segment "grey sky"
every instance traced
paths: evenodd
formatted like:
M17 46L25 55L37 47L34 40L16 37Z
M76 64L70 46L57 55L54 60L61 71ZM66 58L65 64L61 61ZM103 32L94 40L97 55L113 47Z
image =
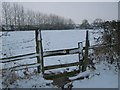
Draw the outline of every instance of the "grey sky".
M35 11L39 11L47 14L56 14L60 16L62 16L66 18L71 18L76 23L82 23L80 22L84 19L88 19L91 22L92 21L96 18L102 18L104 20L110 20L117 19L118 17L118 3L116 2L21 2L22 5L26 8L27 8L31 9Z

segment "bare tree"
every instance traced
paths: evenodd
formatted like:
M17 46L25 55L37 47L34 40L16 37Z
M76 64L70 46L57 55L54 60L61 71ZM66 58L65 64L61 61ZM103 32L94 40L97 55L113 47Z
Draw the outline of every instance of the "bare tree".
M2 28L2 8L0 8L0 14L1 12L0 17L0 30L2 30L1 26ZM2 5L2 3L0 3L1 7Z
M8 20L9 16L8 18L9 14L10 4L6 2L3 2L2 5L2 11L3 15L2 13L3 19L3 21L6 21L4 22L3 23L8 26Z
M31 11L29 10L28 9L26 14L27 18L26 16L27 21L27 25L31 25Z
M83 29L86 29L90 27L90 25L88 21L89 20L84 19L82 22L81 26L79 26Z
M20 16L19 14L20 18L20 29L24 28L22 29L24 29L25 25L25 11L23 6L20 6L20 11L19 12Z
M92 24L93 24L94 28L102 28L103 26L103 20L100 18L98 18L94 20Z
M13 11L11 7L9 8L8 17L8 21L10 22L8 22L10 26L13 25L13 19L12 15Z
M20 19L21 19L20 15L21 11L20 12L20 8L17 4L17 23L19 30L20 28L20 24L21 26Z
M46 14L44 14L43 19L43 24L48 24L48 15Z
M18 5L19 4L15 3L13 5L13 15L14 21L13 19L15 27L17 26L17 17Z
M45 21L45 18L43 13L38 12L38 13L35 14L35 25L38 25L36 27L40 29L44 29L42 28L46 25L44 25Z

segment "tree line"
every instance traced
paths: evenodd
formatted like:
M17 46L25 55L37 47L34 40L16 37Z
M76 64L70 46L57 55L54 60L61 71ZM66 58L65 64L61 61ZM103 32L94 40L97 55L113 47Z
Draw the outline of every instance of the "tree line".
M66 19L63 17L53 14L48 15L40 12L36 12L29 9L26 10L23 6L24 5L21 5L17 3L3 2L2 5L2 27L6 27L2 29L4 30L5 29L21 30L39 29L70 29L74 28L74 21L73 23L72 19Z
M82 20L82 22L79 27L81 29L99 29L103 28L104 22L106 22L101 19L101 18L97 18L90 24L87 19Z

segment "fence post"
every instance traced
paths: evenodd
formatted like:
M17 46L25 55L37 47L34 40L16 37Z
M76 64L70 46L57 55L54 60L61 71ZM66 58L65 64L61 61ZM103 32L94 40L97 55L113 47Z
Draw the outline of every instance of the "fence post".
M44 73L44 65L43 56L43 52L42 41L42 37L41 30L37 31L40 33L38 33L38 37L39 49L39 56L41 63L41 68L43 75Z
M36 53L39 54L39 49L38 36L38 30L35 30L35 34L36 44ZM39 66L37 66L37 70L39 74L40 73L41 67ZM40 64L40 58L41 57L37 56L37 63Z
M78 53L79 61L79 70L81 70L81 67L80 60L83 59L83 43L82 42L78 42L79 54Z
M89 42L88 30L87 32L86 30L86 40L85 49L85 53L84 57L82 70L83 72L87 70L86 69L89 63L88 54Z
M43 74L44 74L44 65L43 58L43 54L42 41L41 30L37 30L35 31L36 41L36 53L40 55L38 56L37 57L37 63L39 64L41 65L37 67L38 74L39 72L40 74L41 69ZM41 63L42 64L40 64L40 63Z

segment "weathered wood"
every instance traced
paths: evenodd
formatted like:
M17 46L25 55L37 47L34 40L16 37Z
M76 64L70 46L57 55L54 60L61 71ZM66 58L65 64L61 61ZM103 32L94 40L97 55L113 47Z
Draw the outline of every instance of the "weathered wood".
M82 42L78 42L79 54L78 53L79 61L79 70L81 70L81 63L80 63L83 58L83 46Z
M39 74L41 69L43 74L44 72L44 64L43 57L43 53L42 40L41 30L37 30L36 33L36 53L40 55L37 56L37 62L38 64L41 63L41 66L38 66L38 72Z
M62 55L74 54L78 54L80 50L79 48L74 48L72 49L67 49L59 50L51 51L47 51L43 52L43 57L55 56ZM37 53L39 54L33 53L29 53L31 54L20 55L6 58L2 58L0 59L0 63L4 63L16 61L26 59L31 59L37 57L38 61L40 58L39 56L42 54ZM36 47L36 52L38 52L38 47ZM42 49L42 51L43 51L43 50Z
M85 76L82 76L73 80L70 81L82 80L86 78L88 79L89 77L89 75Z
M75 54L76 54L80 52L80 49L78 48L73 48L71 49L64 49L60 50L48 51L43 52L43 57L53 56L62 55ZM34 53L28 53L30 54L19 55L5 58L0 58L0 62L3 63L15 61L21 60L29 58L39 57L40 54Z
M35 32L36 45L36 53L39 54L39 46L38 37L39 39L38 34L39 34L37 29ZM40 58L41 57L37 56L37 63L40 63ZM40 66L38 66L37 69L38 73L40 73Z
M44 78L48 80L52 80L56 78L63 77L69 76L68 77L74 76L80 72L79 70L74 70L74 71L62 73L56 74L44 74ZM59 81L58 80L58 82L59 82Z
M5 60L0 60L0 63L5 63L17 61L25 59L31 59L37 57L35 56L39 56L36 54L35 55L31 55L23 57L11 59L5 59L7 60L3 59Z
M64 49L60 50L48 51L43 52L43 57L54 56L58 55L62 55L75 54L79 53L79 48L74 48L70 49ZM0 58L0 62L1 60L14 59L20 59L34 55L35 57L40 55L41 54L33 53L28 53L30 54L19 55L5 58Z
M87 66L89 63L88 58L88 54L89 44L89 40L88 31L86 31L86 42L85 49L85 53L84 57L82 70L83 72L86 71Z
M11 59L18 58L26 56L28 56L36 54L37 53L28 53L30 54L19 55L10 57L4 58L0 58L0 60Z
M46 51L43 53L43 57L55 56L62 55L75 54L79 53L79 48L75 48L71 49L66 49L58 50L50 51Z
M42 41L42 37L41 30L39 30L38 42L39 44L39 54L41 55L39 55L41 63L41 66L42 72L44 75L44 65L43 52Z
M15 71L22 70L27 68L31 68L35 67L40 66L40 64L34 63L30 64L26 64L17 66L15 66L8 68L3 68L2 71L4 72L6 70L11 70Z
M72 66L76 66L82 64L82 61L78 62L77 62L65 64L58 65L46 66L43 68L46 70L54 69L67 67Z

